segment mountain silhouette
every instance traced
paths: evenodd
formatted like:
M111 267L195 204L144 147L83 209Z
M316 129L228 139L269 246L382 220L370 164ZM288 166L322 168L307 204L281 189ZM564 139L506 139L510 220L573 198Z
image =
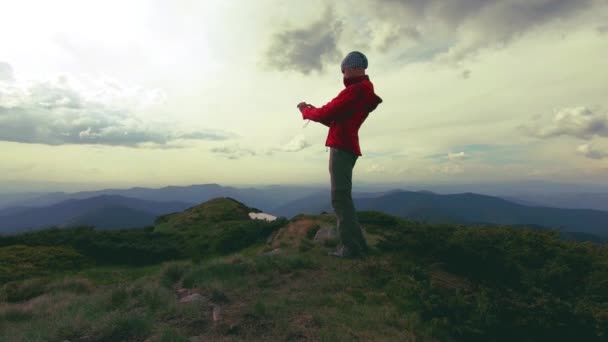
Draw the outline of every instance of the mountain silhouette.
M373 210L382 212L407 219L432 223L446 223L532 225L549 228L559 229L563 231L592 234L604 237L608 236L608 212L588 209L571 209L534 206L528 206L508 201L504 199L492 196L471 193L453 194L437 194L425 191L393 191L383 194L363 198L354 193L353 197L357 210ZM333 212L331 205L328 192L320 192L312 196L288 203L278 208L273 214L291 217L297 213L318 214L324 211Z
M50 206L38 208L22 208L18 210L0 215L0 233L14 233L26 230L39 229L52 226L66 226L83 224L95 226L101 229L138 227L152 224L156 216L185 209L193 205L189 203L177 202L155 202L113 195L103 195L81 200L71 199Z

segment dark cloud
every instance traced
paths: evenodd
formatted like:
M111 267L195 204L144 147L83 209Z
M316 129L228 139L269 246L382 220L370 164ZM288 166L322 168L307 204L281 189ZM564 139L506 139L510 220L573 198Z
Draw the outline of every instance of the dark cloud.
M608 32L608 24L604 25L602 25L597 27L597 31L601 34L607 34Z
M461 74L462 78L465 79L469 79L471 75L471 71L467 69L468 70L464 70Z
M421 46L436 45L437 36L441 33L444 40L452 41L451 48L441 55L456 61L484 47L503 45L536 27L557 19L570 17L594 5L594 0L449 0L369 0L370 10L376 13L376 18L385 22L388 21L399 26L391 32L403 32L396 36L390 33L378 44L379 49L385 49L388 41L397 48L399 41L411 41L411 37L406 33L414 31ZM369 25L374 25L373 20Z
M255 152L249 149L238 146L221 146L223 147L218 147L210 149L211 152L218 154L228 159L234 160L249 156L255 156L256 154Z
M590 139L595 136L608 137L608 118L605 114L592 111L591 109L584 107L575 107L573 108L566 108L557 112L551 121L547 121L540 117L536 117L533 123L527 126L521 126L525 131L534 136L541 138L549 138L561 136L569 136L584 139Z
M221 132L209 131L183 132L177 133L166 127L138 117L128 105L102 103L88 98L73 88L64 77L53 81L35 83L24 89L13 87L0 88L0 140L25 143L35 143L51 145L78 144L89 144L140 147L148 147L152 146L165 147L173 141L183 139L210 140L223 140L232 136Z
M406 40L415 41L419 41L421 37L421 33L414 27L406 26L399 25L392 25L391 30L383 37L381 42L377 48L382 52L387 52L401 41Z
M271 43L266 53L266 62L271 68L283 71L295 71L307 74L315 70L322 72L325 62L337 62L341 59L342 55L337 46L342 29L342 23L334 18L333 11L329 8L327 8L324 15L317 21L310 24L307 28L291 29L275 33Z
M598 160L603 159L608 157L608 153L605 152L594 148L591 144L584 144L579 146L578 145L577 152L580 154L590 159L594 159Z
M5 62L0 62L0 81L14 82L14 74L11 65Z

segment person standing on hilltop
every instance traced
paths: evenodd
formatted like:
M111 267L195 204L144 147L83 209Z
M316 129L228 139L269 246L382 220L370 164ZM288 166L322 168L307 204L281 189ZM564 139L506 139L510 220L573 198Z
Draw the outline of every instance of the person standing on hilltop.
M340 257L354 257L363 256L369 249L359 224L352 196L352 177L353 169L358 158L361 154L358 133L361 126L368 116L383 100L375 94L373 85L365 71L368 66L367 56L358 51L352 51L346 55L341 64L344 88L336 97L319 109L305 102L301 102L297 106L301 113L304 120L311 120L328 126L329 130L325 145L330 148L329 169L331 184L331 196L332 206L337 217L337 230L341 241L336 251L329 254Z

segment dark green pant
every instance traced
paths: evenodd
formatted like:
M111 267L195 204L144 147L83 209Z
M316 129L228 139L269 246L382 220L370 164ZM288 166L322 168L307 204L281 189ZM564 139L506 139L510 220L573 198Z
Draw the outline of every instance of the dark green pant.
M352 173L358 156L350 152L332 147L330 150L329 167L331 182L331 198L333 208L337 217L337 229L342 244L350 251L355 254L363 252L367 250L367 244L361 230L352 197Z

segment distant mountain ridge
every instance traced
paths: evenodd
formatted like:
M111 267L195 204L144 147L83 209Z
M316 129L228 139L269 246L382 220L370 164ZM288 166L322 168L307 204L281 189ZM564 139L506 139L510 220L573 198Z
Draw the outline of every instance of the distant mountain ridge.
M308 195L320 190L314 187L288 186L266 186L258 188L239 188L214 184L198 184L185 186L168 186L160 188L150 188L136 187L125 189L107 189L95 191L87 191L72 193L57 192L41 194L13 194L3 201L0 201L0 216L5 209L13 210L17 207L44 207L72 199L79 200L106 195L114 195L150 201L169 202L201 203L219 197L227 197L236 198L254 207L259 208L264 211L268 211L280 205Z
M45 207L35 208L17 208L0 212L0 233L14 233L26 230L43 228L53 226L91 225L101 229L141 227L152 224L157 216L173 212L181 211L193 205L192 203L178 202L162 202L148 201L114 195L104 195L80 200L76 199L71 199Z
M169 187L159 189L137 188L122 190L105 190L101 192L120 191L146 197L191 198L204 200L189 202L158 202L109 194L83 199L70 199L57 204L39 208L19 207L0 209L0 233L14 232L30 228L36 229L50 226L83 225L91 225L104 229L127 227L140 227L152 224L157 216L180 211L209 200L204 198L218 193L222 194L213 198L232 198L248 206L276 216L291 217L301 213L318 214L322 212L333 212L329 191L311 188L305 189L278 187L262 189L239 189L210 184L201 186ZM357 210L375 210L407 219L437 223L528 225L559 229L565 232L597 235L604 238L608 236L608 212L596 210L553 208L528 203L524 201L510 201L498 197L467 192L458 194L439 194L429 191L409 191L397 189L383 192L353 192ZM86 196L97 192L71 194L77 196ZM281 191L290 192L281 200ZM236 192L235 196L226 196L225 192Z
M403 218L434 223L466 223L520 225L537 225L543 227L561 229L568 232L593 234L604 237L608 236L608 212L588 209L570 209L533 206L528 206L508 201L498 197L468 193L443 195L425 191L397 191L364 198L353 195L357 210L375 210ZM327 191L283 205L274 214L290 217L298 213L318 214L323 211L333 212Z

